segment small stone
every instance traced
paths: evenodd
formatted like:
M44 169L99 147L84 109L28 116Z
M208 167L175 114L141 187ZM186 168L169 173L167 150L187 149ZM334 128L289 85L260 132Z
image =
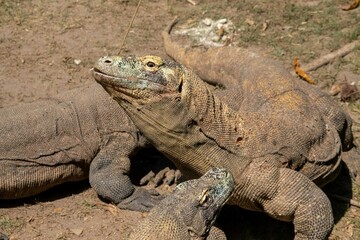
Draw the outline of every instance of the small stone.
M268 22L264 22L262 25L262 31L266 31L268 28Z
M213 36L211 39L211 41L215 42L219 42L221 40L221 36Z
M78 228L74 228L69 230L75 234L75 235L80 236L82 234L83 230L84 229Z
M226 24L228 20L224 18L225 19L219 19L217 22L221 24Z
M21 17L15 16L17 17L14 17L15 24L20 25L21 25L21 21L22 22L20 18Z
M77 65L79 65L81 62L81 60L79 59L74 59L74 63Z
M250 26L253 26L255 23L255 21L250 18L246 18L245 23L246 23Z
M202 23L207 26L211 26L213 22L213 20L209 18L206 18L202 20Z
M60 214L61 212L62 214L62 208L55 208L53 209L54 213Z

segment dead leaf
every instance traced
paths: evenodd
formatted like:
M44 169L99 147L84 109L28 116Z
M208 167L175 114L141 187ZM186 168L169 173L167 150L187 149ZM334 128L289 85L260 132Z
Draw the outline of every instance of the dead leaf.
M311 84L315 84L315 82L311 77L306 74L306 72L301 69L300 66L298 59L299 58L294 58L293 64L296 74L301 78Z
M346 82L342 82L333 85L329 92L331 95L335 95L339 94L340 96L340 100L346 102L351 102L355 101L360 97L360 93L358 89L355 84L350 84Z
M225 35L225 30L223 26L221 26L216 33L216 35L220 37L220 38L223 37L224 33Z
M339 94L341 90L341 88L340 84L334 84L331 88L329 92L330 95L335 96Z
M253 26L255 23L255 21L250 18L246 18L245 20L245 24L246 22L249 26Z
M342 10L347 11L352 10L358 7L360 3L360 0L354 0L352 4L345 8L342 8Z
M20 25L21 25L22 22L20 17L16 16L14 18L15 24Z
M268 22L263 22L262 27L262 31L266 31L268 27Z
M115 205L109 204L108 203L105 209L105 210L109 211L112 215L117 216L119 212L119 207L118 209Z
M62 208L55 208L53 209L54 213L60 214L61 212L62 214Z

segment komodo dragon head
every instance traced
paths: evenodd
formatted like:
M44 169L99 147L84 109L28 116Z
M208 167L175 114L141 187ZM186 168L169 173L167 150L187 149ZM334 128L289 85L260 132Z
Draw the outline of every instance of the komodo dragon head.
M173 61L166 61L156 56L130 57L122 57L114 56L100 58L93 69L93 74L97 82L98 82L112 95L114 99L130 103L138 106L158 101L164 98L164 96L177 102L181 97L183 88L184 70L181 65Z
M204 174L201 178L187 181L179 184L174 191L174 197L178 198L179 203L179 207L173 207L180 212L180 217L183 218L183 221L187 226L189 234L193 237L202 237L207 235L222 207L226 203L230 196L234 187L234 181L230 172L224 169L218 168L213 168Z
M155 207L151 210L149 214L134 230L130 236L130 239L197 239L206 239L215 220L222 207L226 202L232 193L234 186L233 178L230 172L221 168L213 168L207 172L200 178L191 180L181 183L177 186L172 194L163 200Z
M186 105L182 103L187 100L190 96L187 92L185 79L184 76L187 72L183 66L173 61L166 61L156 56L130 57L106 57L100 58L93 69L93 74L97 82L101 84L105 89L125 110L129 111L130 116L135 115L142 119L146 125L160 124L167 129L175 129L177 124L183 125L186 120L183 115L187 115L187 109L183 109ZM174 119L179 119L178 123L174 122Z

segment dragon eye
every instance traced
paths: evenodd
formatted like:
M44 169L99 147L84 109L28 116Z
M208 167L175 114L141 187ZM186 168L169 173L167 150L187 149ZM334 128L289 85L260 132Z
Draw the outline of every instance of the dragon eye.
M208 201L208 197L209 191L208 189L205 189L202 193L199 199L199 204L202 205L206 205L207 201Z
M196 237L196 234L193 230L189 229L188 232L191 237Z
M200 198L200 203L201 205L205 204L208 198L207 195L203 195L201 199Z
M150 61L146 63L146 66L152 68L156 66L157 65L153 62Z

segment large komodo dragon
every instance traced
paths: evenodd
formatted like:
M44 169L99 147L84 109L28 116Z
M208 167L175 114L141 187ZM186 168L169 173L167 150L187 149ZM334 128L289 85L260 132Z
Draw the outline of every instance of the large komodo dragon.
M228 199L234 187L234 182L230 172L223 169L215 168L210 170L199 179L190 180L179 184L171 195L163 200L156 206L152 209L147 217L139 223L131 234L128 240L153 240L157 239L166 240L179 240L204 239L225 240L226 238L223 232L215 228L211 228L219 212Z
M6 108L0 110L0 199L17 199L37 194L61 183L82 180L89 177L90 184L99 195L117 204L121 208L140 211L147 211L162 199L156 192L148 191L142 188L134 187L128 176L130 165L129 156L135 152L137 148L143 146L146 142L125 112L98 84L94 83L90 86L68 91L50 98Z
M173 61L167 61L155 56L133 57L105 57L100 59L93 70L94 77L126 111L135 124L149 141L159 150L171 158L182 173L190 177L199 177L212 167L222 167L230 170L235 180L235 189L230 201L238 206L255 211L264 211L269 215L277 219L294 223L296 239L325 239L331 232L333 225L332 211L329 200L317 185L322 186L336 177L340 169L341 153L352 146L351 119L326 94L320 93L317 88L293 78L288 72L276 63L256 53L244 49L230 48L211 50L218 54L211 66L216 67L216 60L234 53L237 57L236 67L232 65L226 66L221 70L232 76L238 82L233 96L216 94L189 69Z

